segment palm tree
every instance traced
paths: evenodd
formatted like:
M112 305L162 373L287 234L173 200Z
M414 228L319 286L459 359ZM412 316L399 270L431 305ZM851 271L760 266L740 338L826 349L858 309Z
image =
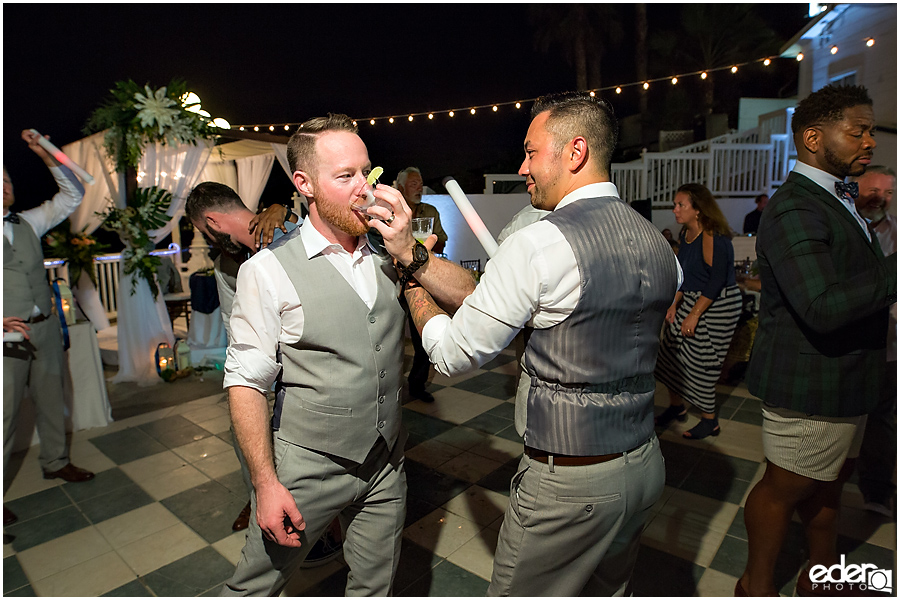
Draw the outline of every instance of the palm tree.
M777 43L775 34L754 10L754 5L744 4L716 3L712 4L687 4L682 6L680 16L681 30L658 31L651 40L651 47L655 52L654 64L665 70L662 74L717 68L757 58L775 50ZM713 109L715 98L714 76L710 75L704 82L704 107L708 113Z
M560 47L566 60L575 67L577 90L595 89L601 87L601 62L606 50L620 42L623 36L619 13L616 5L604 4L559 4L557 5L533 5L529 7L530 19L535 31L535 46L545 53L555 46Z

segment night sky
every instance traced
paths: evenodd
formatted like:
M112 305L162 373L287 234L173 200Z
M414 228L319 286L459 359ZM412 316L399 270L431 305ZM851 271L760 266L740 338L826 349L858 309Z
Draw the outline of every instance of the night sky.
M51 136L58 147L81 138L85 121L117 80L129 79L158 88L176 76L186 80L211 114L237 124L298 122L329 112L344 112L355 118L398 115L396 123L359 124L373 164L385 166L388 182L398 170L412 164L422 168L426 183L437 188L442 177L453 174L469 193L481 193L484 172L516 172L521 160L521 145L529 120L527 109L502 108L497 114L487 110L406 122L405 114L524 99L575 88L575 73L559 51L537 52L527 6L515 4L346 4L326 5L284 4L190 4L89 5L3 4L4 48L3 161L16 185L17 209L25 209L52 195L56 186L18 136L22 129L32 127ZM633 5L620 5L626 39L603 60L604 86L634 81ZM734 79L732 95L776 95L790 89L797 67L781 60L777 77L769 81L750 70ZM783 42L805 25L806 3L786 5L760 4L758 9ZM678 5L649 4L650 33L675 21ZM262 201L282 200L291 190L287 177L274 178ZM621 117L638 112L635 93L610 98Z

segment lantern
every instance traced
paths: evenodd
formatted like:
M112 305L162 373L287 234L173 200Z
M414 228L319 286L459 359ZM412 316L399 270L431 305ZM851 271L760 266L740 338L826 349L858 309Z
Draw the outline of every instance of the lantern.
M176 366L175 355L172 349L166 342L158 344L155 355L155 360L157 371L161 378L166 381L170 381L175 378L176 372Z
M191 368L191 349L184 339L179 338L176 342L174 351L177 369L179 371Z
M76 315L74 298L70 288L62 278L57 278L54 283L57 285L59 292L63 314L67 325L73 325L76 321Z

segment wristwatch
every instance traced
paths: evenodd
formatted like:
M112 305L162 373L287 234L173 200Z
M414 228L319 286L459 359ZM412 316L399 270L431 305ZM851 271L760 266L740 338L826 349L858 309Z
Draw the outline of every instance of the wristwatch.
M405 285L416 271L429 261L430 254L423 244L417 240L412 249L413 261L404 269L400 279L400 283L401 287Z

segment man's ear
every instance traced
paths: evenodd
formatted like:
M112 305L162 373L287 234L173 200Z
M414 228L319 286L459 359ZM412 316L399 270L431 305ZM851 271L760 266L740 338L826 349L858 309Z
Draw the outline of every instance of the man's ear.
M815 154L817 151L821 143L821 139L822 131L817 127L809 127L802 132L801 137L804 147L811 153Z
M314 197L314 184L310 175L303 171L298 170L293 173L292 178L294 184L297 190L303 195L308 198Z
M208 229L212 229L217 231L221 230L222 221L221 217L221 213L213 212L207 212L204 218L207 228Z
M580 171L587 164L588 158L588 146L584 137L577 136L567 144L564 151L564 158L567 162L568 170L573 173Z

